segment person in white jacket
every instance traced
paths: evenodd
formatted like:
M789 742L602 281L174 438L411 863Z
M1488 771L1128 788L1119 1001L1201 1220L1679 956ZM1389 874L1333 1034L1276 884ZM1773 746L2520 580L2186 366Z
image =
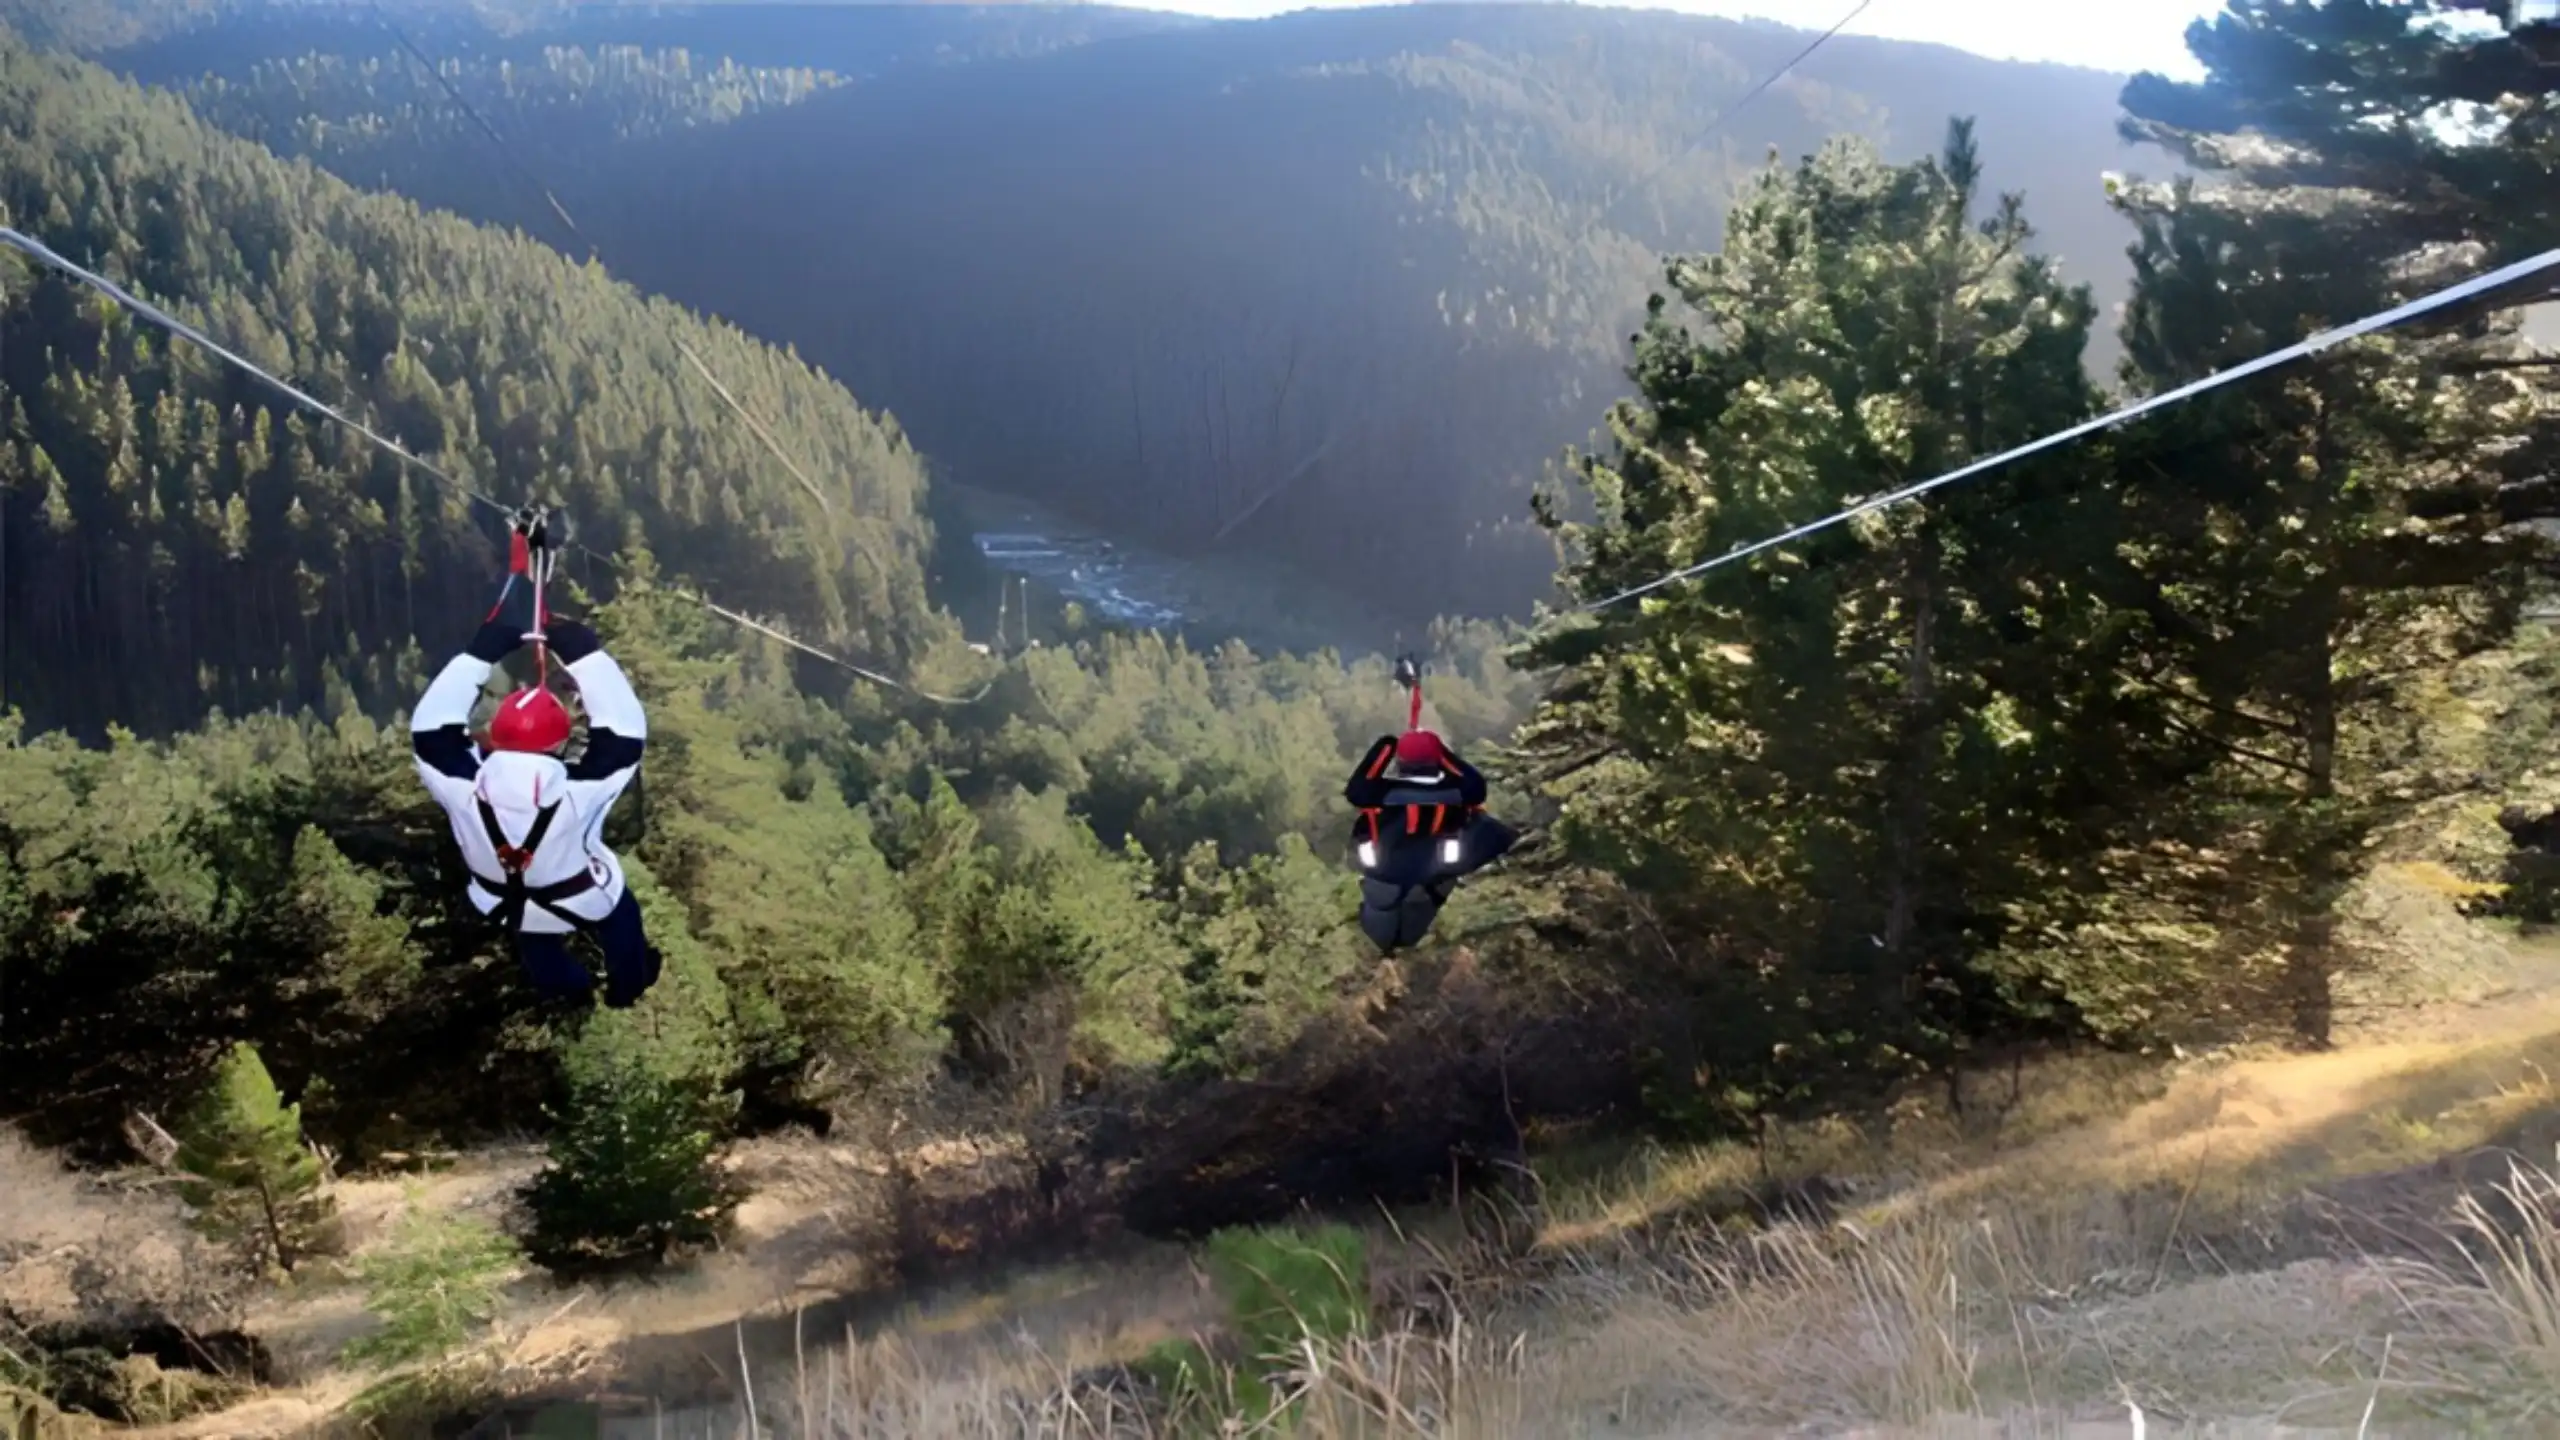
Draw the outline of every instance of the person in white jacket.
M656 981L661 967L618 859L601 839L607 813L639 771L646 740L646 715L625 673L588 626L543 614L534 575L548 560L541 518L519 515L500 597L465 651L448 662L424 692L411 722L415 764L429 792L446 811L470 878L469 893L475 907L509 933L526 978L547 999L582 1000L592 992L594 977L570 952L568 940L577 931L594 935L605 959L607 1007L630 1007ZM540 685L515 689L503 699L486 727L486 754L470 733L470 711L499 663L534 638L542 640L576 686L588 716L586 745L575 762L561 758L572 735L572 717L558 698Z

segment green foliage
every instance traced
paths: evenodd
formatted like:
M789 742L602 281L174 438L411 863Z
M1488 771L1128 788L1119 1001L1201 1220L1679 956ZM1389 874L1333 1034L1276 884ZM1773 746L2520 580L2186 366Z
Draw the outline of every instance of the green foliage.
M487 1223L423 1209L414 1196L389 1240L359 1261L355 1275L366 1288L366 1307L381 1323L381 1328L348 1344L345 1359L377 1369L439 1364L451 1358L480 1336L499 1315L505 1286L523 1257L515 1242Z
M1189 1433L1225 1433L1225 1425L1289 1424L1290 1416L1272 1382L1272 1374L1304 1362L1308 1345L1323 1350L1367 1335L1371 1323L1365 1245L1358 1232L1340 1224L1308 1228L1230 1228L1211 1235L1204 1256L1214 1285L1225 1304L1235 1363L1225 1364L1197 1341L1168 1341L1151 1348L1136 1367L1151 1378L1173 1419Z
M2334 977L2357 959L2338 940L2338 911L2382 834L2400 818L2473 782L2425 759L2443 680L2469 657L2508 643L2550 541L2525 521L2560 514L2553 496L2500 482L2548 475L2560 433L2507 316L2465 333L2414 335L2340 354L2287 379L2234 389L2128 441L2123 484L2139 544L2126 553L2185 703L2177 719L2220 745L2224 760L2192 802L2225 883L2244 876L2252 894L2219 910L2236 948L2275 975L2303 1042L2328 1042ZM2510 185L2540 193L2560 152L2530 117L2554 89L2507 41L2489 47L2436 29L2450 7L2270 4L2247 0L2197 42L2211 78L2195 87L2144 77L2128 88L2129 130L2217 173L2167 186L2119 185L2115 204L2137 224L2136 289L2127 311L2128 381L2155 392L2405 300L2454 278L2448 245L2484 244L2491 254L2552 244L2551 211L2476 199ZM2367 123L2495 93L2513 101L2475 127ZM2315 77L2297 64L2306 43L2339 56ZM2241 125L2282 136L2298 149L2235 142Z
M1398 722L1384 664L1196 653L1154 637L1108 638L1018 661L1009 686L1037 674L1052 706L951 715L929 733L862 703L833 709L799 690L780 655L744 648L660 588L638 582L593 614L651 706L647 834L623 858L665 965L660 984L634 1011L594 1015L582 1043L640 1054L688 1081L810 1103L857 1104L927 1079L947 1051L1036 1106L1115 1075L1249 1071L1373 971L1356 930L1336 792L1356 747ZM0 994L17 1018L0 1033L0 1094L58 1124L113 1140L121 1108L75 1106L74 1094L156 1096L163 1065L187 1046L251 1039L282 1068L329 1077L304 1104L314 1131L350 1157L536 1124L558 1041L526 1013L489 1004L514 967L499 936L456 916L448 825L417 784L400 728L264 716L98 752L56 736L0 744L0 908L22 984ZM1456 635L1434 693L1452 738L1479 753L1523 688L1487 654L1496 634ZM1029 755L1075 756L1063 772Z
M298 1107L284 1103L255 1048L245 1042L231 1046L216 1066L209 1086L182 1128L176 1163L190 1177L179 1190L208 1234L233 1245L257 1268L273 1265L290 1272L300 1260L330 1241L325 1229L334 1222L336 1204L326 1189L320 1162L303 1141Z
M1523 737L1564 808L1556 831L1571 853L1617 871L1669 908L1663 922L1704 928L1691 985L1731 990L1734 963L1754 978L1716 1005L1752 1018L1698 1057L1752 1091L1785 1090L1820 1069L1825 1033L1853 1029L1884 1069L1952 1046L1951 1011L2003 907L2067 882L2075 853L2089 844L2072 791L2093 770L2142 775L2143 716L2116 696L2102 669L2122 641L2079 575L2104 559L2106 494L2083 457L2068 457L1837 529L1581 624L1554 624L1528 652L1567 675ZM1587 528L1542 511L1581 555L1565 575L1589 600L1851 503L1889 479L1930 474L2083 419L2097 400L2078 368L2092 302L2026 249L2031 233L2015 196L1976 224L1981 167L1968 125L1957 124L1941 157L1900 167L1844 142L1790 169L1772 164L1734 212L1720 255L1675 261L1668 272L1681 308L1658 296L1633 369L1644 399L1612 415L1617 453L1580 462L1601 518Z
M283 908L275 918L283 928L299 932L290 938L295 947L327 958L327 968L280 991L279 999L290 1002L324 989L335 1008L355 1018L381 1018L418 981L420 956L405 918L385 911L385 888L379 878L355 866L320 828L306 823L294 836Z
M1172 1063L1179 1072L1249 1074L1256 1062L1281 1048L1341 996L1347 983L1371 964L1365 940L1344 921L1358 909L1357 876L1319 860L1303 840L1289 835L1274 855L1257 857L1240 869L1221 868L1206 842L1191 851L1181 876L1179 904L1188 923L1191 986Z
M731 1099L656 1067L644 1050L608 1039L580 1040L562 1056L567 1097L555 1119L547 1166L530 1181L523 1196L533 1223L525 1253L548 1270L570 1275L642 1264L662 1265L679 1253L715 1243L726 1231L742 1193L719 1163L720 1137Z
M1306 1338L1328 1345L1367 1334L1370 1317L1365 1245L1357 1231L1331 1223L1304 1231L1288 1228L1224 1230L1210 1237L1205 1258L1213 1280L1230 1308L1230 1320L1249 1354L1263 1361L1286 1357Z
M1917 1063L1960 1064L1978 1047L2077 1031L2129 1046L2277 1027L2325 1044L2336 977L2363 958L2342 931L2342 911L2373 860L2479 790L2518 781L2448 727L2489 722L2464 667L2510 641L2547 546L2549 381L2504 322L2362 345L2164 412L2127 431L1857 521L1589 619L1552 621L1526 649L1558 682L1520 742L1560 810L1561 856L1606 872L1586 936L1629 957L1615 981L1660 1006L1646 1065L1649 1104L1688 1125L1743 1125L1775 1104L1822 1103ZM1635 356L1642 401L1612 414L1613 454L1579 458L1596 520L1578 525L1548 496L1540 518L1572 545L1568 586L1591 600L2087 415L2098 399L2062 357L2094 312L2035 258L2015 203L1970 226L1971 138L1959 132L1940 163L1898 167L1837 147L1788 173L1774 166L1736 209L1720 256L1675 262ZM2127 89L2131 133L2227 175L2110 190L2135 229L2135 287L2122 324L2127 388L2154 394L2411 297L2477 261L2444 242L2513 243L2512 232L2447 197L2551 173L2533 124L2553 86L2503 52L2426 28L2434 10L2249 1L2198 42L2213 77L2184 88L2147 76ZM2496 93L2515 103L2479 128L2370 124ZM1613 919L1649 943L1610 942Z
M736 1073L741 1060L730 990L719 975L712 948L677 924L661 926L651 939L661 951L661 978L636 1005L620 1010L599 1008L587 1014L561 1046L562 1061L574 1070L611 1061L638 1064L676 1084L709 1094L720 1090ZM673 918L682 908L641 863L626 860L626 877L645 911Z
M1016 788L988 811L987 830L1002 857L1003 890L995 919L1007 989L1017 1001L1062 986L1077 997L1070 1038L1076 1065L1089 1072L1156 1065L1169 1054L1173 1015L1179 1000L1183 954L1164 908L1155 896L1156 870L1142 849L1108 846L1069 807L1069 794L1061 788L1035 794Z

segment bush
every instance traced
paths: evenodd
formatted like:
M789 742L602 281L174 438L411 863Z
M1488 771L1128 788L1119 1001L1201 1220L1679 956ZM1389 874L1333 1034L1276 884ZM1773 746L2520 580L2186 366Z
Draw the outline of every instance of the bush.
M663 1075L643 1055L616 1050L572 1052L567 1061L567 1100L555 1116L548 1163L523 1192L533 1223L525 1251L538 1265L564 1275L646 1264L662 1265L679 1252L715 1243L724 1236L744 1193L718 1166L720 1134L734 1101L707 1095L700 1082Z
M1214 1234L1207 1245L1207 1265L1248 1355L1258 1360L1285 1359L1296 1352L1304 1338L1332 1344L1367 1334L1369 1316L1365 1245L1358 1232L1337 1223L1306 1232L1283 1228L1229 1229Z
M347 1345L346 1359L383 1370L408 1364L442 1364L473 1341L499 1315L506 1283L523 1258L518 1244L488 1224L420 1209L413 1203L384 1247L357 1264L356 1275L366 1288L366 1308L382 1321L382 1328Z
M1271 1377L1300 1360L1307 1342L1329 1347L1367 1335L1371 1323L1364 1242L1356 1231L1338 1224L1305 1232L1282 1228L1230 1229L1217 1232L1208 1241L1206 1260L1211 1277L1226 1305L1238 1363L1223 1365L1196 1341L1168 1341L1153 1347L1134 1367L1153 1382L1177 1428L1217 1434L1225 1422L1285 1418Z
M253 1045L236 1043L218 1064L211 1084L186 1124L175 1163L192 1178L180 1185L182 1195L208 1234L239 1246L253 1266L291 1271L299 1259L330 1244L336 1205L325 1189L320 1162L304 1144L298 1106L286 1105Z

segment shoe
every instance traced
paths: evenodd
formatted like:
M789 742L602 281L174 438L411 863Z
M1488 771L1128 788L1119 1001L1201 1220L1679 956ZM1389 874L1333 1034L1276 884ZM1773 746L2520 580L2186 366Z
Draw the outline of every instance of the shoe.
M656 948L650 947L645 952L645 957L638 983L625 989L618 976L608 983L604 1001L607 1008L628 1009L655 984L662 970L662 956Z

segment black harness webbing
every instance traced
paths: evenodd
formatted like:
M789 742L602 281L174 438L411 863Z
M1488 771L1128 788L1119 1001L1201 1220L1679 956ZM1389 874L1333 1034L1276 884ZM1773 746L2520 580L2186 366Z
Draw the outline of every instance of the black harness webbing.
M510 932L519 928L526 904L536 905L575 929L588 929L593 922L560 908L556 903L596 887L592 872L582 868L573 877L540 887L529 887L524 876L560 805L541 806L521 846L509 845L493 808L484 797L474 797L484 830L505 874L504 883L494 883L475 872L471 879L500 901L491 916Z

